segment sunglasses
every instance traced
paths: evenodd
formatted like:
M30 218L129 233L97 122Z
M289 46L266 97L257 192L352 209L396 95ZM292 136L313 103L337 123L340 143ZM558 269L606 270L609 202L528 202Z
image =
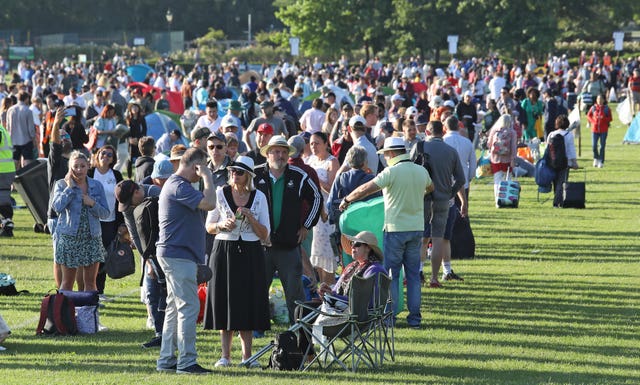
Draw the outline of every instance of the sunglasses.
M61 138L63 140L71 140L71 138L70 134L67 133L67 134L62 135Z
M214 148L220 150L224 148L224 145L218 144L220 145L207 145L208 149L213 150Z
M101 151L100 156L105 156L111 158L114 156L113 153L109 152L102 152Z
M239 176L243 176L245 173L245 171L243 170L238 169L234 168L231 168L230 171L235 174Z
M360 247L364 245L364 243L360 242L352 242L352 248Z

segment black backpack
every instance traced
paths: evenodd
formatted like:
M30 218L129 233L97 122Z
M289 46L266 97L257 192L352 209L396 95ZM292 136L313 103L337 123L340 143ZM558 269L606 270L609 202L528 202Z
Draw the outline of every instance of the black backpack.
M269 363L269 367L270 367L276 370L298 370L302 364L303 354L299 346L297 337L295 333L291 331L286 331L278 334L277 333Z
M555 170L562 170L568 168L568 160L566 155L565 142L565 134L556 134L549 141L547 149L547 164Z

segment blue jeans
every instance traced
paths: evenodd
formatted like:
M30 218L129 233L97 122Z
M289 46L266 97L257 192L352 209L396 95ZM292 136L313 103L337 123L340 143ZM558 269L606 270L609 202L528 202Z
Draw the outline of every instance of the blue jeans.
M420 250L422 243L423 231L389 232L384 231L384 264L385 270L392 269L392 277L391 292L393 303L397 305L400 293L399 288L400 284L399 280L400 270L403 266L407 284L407 306L409 313L407 320L408 324L414 326L420 324L421 320L420 308L421 304L420 256Z
M162 337L162 343L159 358L156 365L160 368L168 368L176 364L178 369L183 369L196 363L197 356L196 349L196 322L200 307L199 299L197 293L197 264L191 260L176 258L158 258L158 261L166 276L167 290L166 309ZM178 349L178 357L174 354Z
M605 158L605 151L607 135L609 133L606 132L602 133L592 133L592 140L593 158L599 160L604 164ZM600 148L598 152L598 141L600 141Z
M156 336L161 336L163 328L165 315L166 305L167 290L164 284L160 283L156 277L151 277L149 274L145 273L144 282L146 289L146 296L147 302L151 310L151 314L154 322ZM146 272L150 267L146 265L143 265Z

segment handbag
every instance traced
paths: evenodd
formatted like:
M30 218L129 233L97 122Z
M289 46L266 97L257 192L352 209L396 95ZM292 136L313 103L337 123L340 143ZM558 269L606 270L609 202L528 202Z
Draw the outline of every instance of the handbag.
M130 246L125 242L121 242L117 236L107 249L107 257L105 263L105 269L109 277L113 279L119 279L135 273L135 261L133 252Z
M93 126L92 126L89 131L88 138L89 136L89 138L88 142L84 144L85 148L91 152L95 147L97 143L98 139L98 134L97 129Z
M477 164L476 173L476 178L479 179L485 177L491 176L492 175L490 158L488 154L485 154L485 150L482 150L480 157Z

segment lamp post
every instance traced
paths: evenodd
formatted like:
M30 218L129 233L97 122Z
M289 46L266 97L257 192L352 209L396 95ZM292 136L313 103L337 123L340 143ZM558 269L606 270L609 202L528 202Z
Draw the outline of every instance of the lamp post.
M173 20L173 14L169 8L166 13L165 16L168 26L168 36L167 34L168 42L168 51L170 54L172 46L171 41L171 24Z
M171 30L171 24L173 20L173 14L170 9L168 9L165 15L168 25L168 32L172 31Z

